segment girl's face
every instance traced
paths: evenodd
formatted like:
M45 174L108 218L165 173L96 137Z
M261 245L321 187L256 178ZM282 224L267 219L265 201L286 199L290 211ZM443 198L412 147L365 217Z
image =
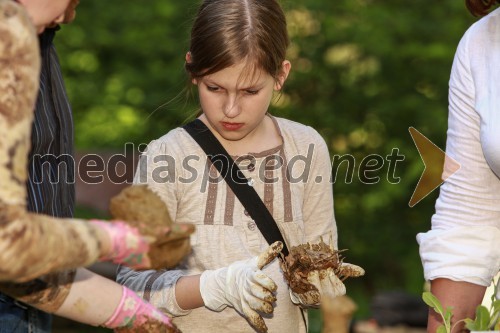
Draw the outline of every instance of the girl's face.
M32 20L36 28L38 33L44 32L45 27L64 22L65 17L65 12L69 5L72 0L17 0L24 6Z
M260 127L267 112L273 95L273 91L280 90L288 74L290 63L286 60L283 64L283 74L277 81L269 74L259 70L253 75L246 75L246 63L243 62L198 79L193 79L193 83L198 85L200 102L204 117L219 136L228 141L238 141L259 132Z

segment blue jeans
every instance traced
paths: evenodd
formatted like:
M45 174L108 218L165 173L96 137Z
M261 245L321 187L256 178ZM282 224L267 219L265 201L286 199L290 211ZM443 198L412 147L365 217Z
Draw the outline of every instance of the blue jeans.
M20 303L9 297L1 293L0 294L0 333L47 333L51 332L52 319L51 315Z

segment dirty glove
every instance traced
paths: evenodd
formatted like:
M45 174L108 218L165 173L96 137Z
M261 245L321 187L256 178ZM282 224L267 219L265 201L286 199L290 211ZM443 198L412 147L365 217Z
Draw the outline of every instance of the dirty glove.
M99 260L102 261L111 261L118 264L123 264L132 268L145 268L150 267L151 263L149 256L147 254L149 250L149 244L153 239L152 237L142 236L137 228L132 227L121 221L113 221L89 220L90 223L104 231L109 238L111 250L110 252L102 254ZM167 228L163 228L165 233L169 233L171 231Z
M340 251L334 248L330 237L330 246L321 237L318 243L309 243L300 244L291 248L288 256L280 263L286 281L290 289L290 296L293 303L299 305L306 307L316 307L320 305L322 295L333 297L344 295L346 291L343 281L349 277L356 277L364 275L364 271L361 267L354 265L345 263Z
M123 293L120 302L112 315L102 326L105 327L114 329L114 333L119 333L140 332L144 331L153 332L157 332L180 333L169 317L141 298L128 288L123 287Z
M352 264L342 263L336 275L334 268L329 268L318 270L313 270L308 273L307 277L307 281L312 289L301 293L295 292L290 289L290 296L293 303L307 307L316 307L320 305L321 297L325 296L335 298L333 297L341 296L346 294L346 288L342 281L348 277L356 277L364 275L364 270L360 267Z
M200 279L200 292L205 305L208 308L215 311L221 311L228 306L232 307L241 314L260 332L267 332L267 328L262 318L256 311L267 313L272 313L274 309L272 304L276 299L273 293L277 288L276 284L260 270L265 266L275 259L284 246L281 242L275 242L262 253L254 258L235 262L226 267L215 270L208 270L202 273Z

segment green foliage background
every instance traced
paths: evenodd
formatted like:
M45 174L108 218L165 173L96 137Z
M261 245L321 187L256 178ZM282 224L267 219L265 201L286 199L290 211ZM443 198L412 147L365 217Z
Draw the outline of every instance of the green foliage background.
M344 182L345 168L340 168L334 188L336 216L339 230L339 247L350 249L346 253L347 261L362 265L366 270L366 277L347 281L348 294L359 304L358 318L370 317L369 303L372 296L379 291L399 289L420 295L424 281L415 236L429 228L437 190L412 209L407 205L423 169L423 165L408 132L408 126L413 126L444 149L447 118L447 83L456 45L467 28L474 20L466 11L463 1L443 0L438 2L389 0L287 0L282 2L287 14L292 44L289 50L292 72L281 98L275 102L272 113L313 126L322 134L329 145L332 155L353 154L358 164L367 154L389 155L394 147L406 158L396 166L396 176L402 180L397 184L391 184L386 180L387 164L379 171L380 181L374 185L362 184L355 176L352 183ZM185 121L197 108L196 99L186 88L189 82L183 68L191 22L200 1L147 0L85 0L78 7L76 22L63 27L56 40L70 97L74 110L76 146L80 149L110 148L122 150L125 142L146 143ZM313 331L317 331L319 324L312 322Z

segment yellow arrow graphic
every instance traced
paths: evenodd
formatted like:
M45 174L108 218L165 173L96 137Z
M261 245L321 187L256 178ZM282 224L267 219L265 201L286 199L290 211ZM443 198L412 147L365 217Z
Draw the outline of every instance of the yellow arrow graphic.
M410 134L418 150L425 167L409 203L410 208L414 206L438 187L448 178L460 169L460 164L452 158L416 129L413 127L409 127Z

